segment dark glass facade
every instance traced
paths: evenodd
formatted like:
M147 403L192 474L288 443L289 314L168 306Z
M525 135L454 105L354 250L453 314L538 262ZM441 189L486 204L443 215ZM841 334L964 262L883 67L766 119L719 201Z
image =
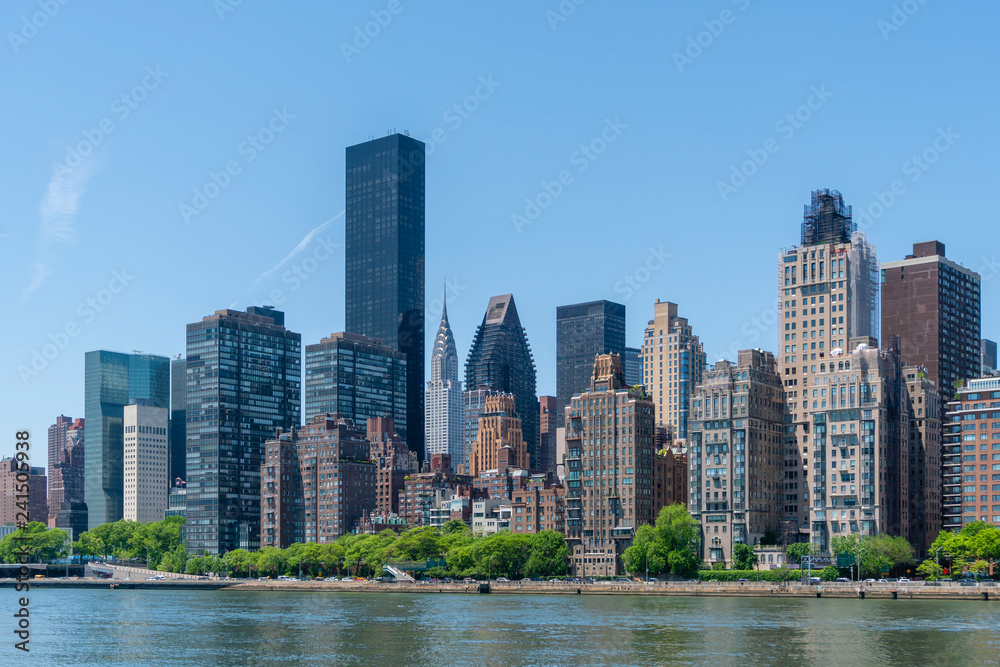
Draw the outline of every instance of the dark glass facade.
M573 396L590 387L595 355L614 353L624 357L625 343L626 309L624 305L604 300L590 302L557 307L556 320L557 333L556 350L557 392L558 405L556 410L560 426L563 425L565 408Z
M521 419L523 438L527 445L531 469L538 469L541 462L539 456L539 422L540 410L536 392L536 370L525 330L521 325L512 294L491 297L483 322L477 329L466 364L465 387L467 392L488 388L494 391L514 394L516 416Z
M102 524L119 520L123 517L124 483L123 459L124 455L123 426L124 407L134 401L157 407L167 408L169 404L170 371L168 358L154 355L129 354L100 350L85 353L85 497L88 509L88 526L92 529Z
M173 487L177 478L186 479L186 359L171 359L170 366L171 379L170 398L170 414L168 464L168 484Z
M392 417L399 436L405 440L407 431L407 398L406 389L407 367L406 355L374 339L351 333L338 333L317 343L306 346L305 377L305 420L310 421L318 415L339 414L350 419L363 431L367 419L375 417Z
M237 548L258 549L260 540L260 474L265 440L274 437L275 430L299 425L301 408L301 335L284 329L284 313L269 308L251 307L246 313L224 309L187 327L186 381L187 441L186 546L190 554L221 554Z
M407 445L424 460L424 404L425 212L424 144L407 136L395 134L346 148L346 331L375 338L407 355Z

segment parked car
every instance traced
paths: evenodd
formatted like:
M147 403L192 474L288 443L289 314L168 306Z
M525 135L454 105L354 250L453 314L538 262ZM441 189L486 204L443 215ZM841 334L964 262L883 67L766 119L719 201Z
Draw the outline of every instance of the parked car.
M476 580L470 577L466 577L461 581L464 583L474 583L475 581Z
M618 578L614 581L618 582L622 582L629 583L630 581L629 579L625 578Z
M912 583L910 579L903 577L901 578L899 578L898 582L901 583Z
M836 579L836 582L841 582L848 583L852 580L842 577Z
M822 583L822 579L819 577L809 577L808 583L811 585L814 584L818 584Z
M740 578L736 581L739 582L747 582L749 581L745 578ZM655 579L651 579L651 581L656 581Z
M551 583L558 583L561 581L558 579L553 578L548 581Z
M265 581L269 580L269 577L263 576L259 577L258 576L258 581Z
M144 578L148 581L155 581L156 578L151 576Z
M884 578L880 578L878 581L878 583L889 583L889 581L888 580Z
M864 580L864 583L868 584L875 583L875 579L869 578Z
M506 583L510 580L504 577L499 577L495 580L499 583Z

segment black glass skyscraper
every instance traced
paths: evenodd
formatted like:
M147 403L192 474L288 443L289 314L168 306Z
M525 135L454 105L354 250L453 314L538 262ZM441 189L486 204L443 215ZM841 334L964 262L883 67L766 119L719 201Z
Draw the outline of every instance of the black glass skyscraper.
M170 391L170 411L168 465L168 481L172 488L177 478L186 479L186 358L175 358L170 361L171 386Z
M379 339L407 355L407 446L424 459L424 363L425 195L424 144L408 136L395 134L346 148L346 331Z
M186 384L187 440L186 544L189 554L221 554L239 548L256 550L260 544L261 476L265 440L273 438L277 428L287 429L300 424L301 400L301 336L284 328L284 313L270 308L252 306L245 312L221 310L197 323L187 324Z
M164 408L169 406L170 371L168 358L154 355L121 353L99 350L86 353L85 358L84 494L88 509L88 526L92 529L102 524L122 520L124 509L124 440L123 427L124 407L133 402Z
M557 339L556 343L557 385L557 413L559 426L563 426L565 408L573 397L590 387L595 355L614 353L624 357L625 343L626 309L624 305L604 300L557 307Z
M482 323L477 329L466 364L465 375L465 386L468 391L487 388L514 395L516 416L521 419L523 437L526 443L532 468L539 468L539 429L540 411L536 391L536 370L525 330L521 325L512 295L492 296Z

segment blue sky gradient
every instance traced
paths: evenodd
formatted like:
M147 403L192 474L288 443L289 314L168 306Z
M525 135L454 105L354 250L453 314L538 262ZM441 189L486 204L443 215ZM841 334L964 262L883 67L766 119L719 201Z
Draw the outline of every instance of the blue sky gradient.
M59 413L82 417L84 352L99 348L173 355L184 351L185 325L224 307L271 303L285 311L288 325L310 343L344 327L344 148L390 130L405 131L428 144L426 204L428 355L439 318L442 289L447 280L449 315L463 360L491 295L512 292L535 353L539 394L555 394L555 307L604 297L627 305L629 344L638 345L655 298L675 301L703 340L710 363L744 346L776 350L777 253L798 242L802 210L814 188L840 189L884 262L903 258L914 242L940 239L952 259L983 274L983 336L1000 337L997 309L996 157L999 153L996 3L855 1L831 4L718 0L703 3L517 2L490 5L400 0L352 3L243 1L100 3L11 0L0 5L0 115L5 159L0 161L0 279L5 287L0 433L32 429L36 465L44 465L44 431ZM13 453L13 437L6 438L0 456Z

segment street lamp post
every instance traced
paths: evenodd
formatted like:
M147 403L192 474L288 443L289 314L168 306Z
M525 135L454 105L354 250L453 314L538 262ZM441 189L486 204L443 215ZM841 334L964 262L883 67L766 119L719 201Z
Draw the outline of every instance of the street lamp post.
M492 559L494 556L494 554L491 554L488 558L488 582L491 581L491 563Z

